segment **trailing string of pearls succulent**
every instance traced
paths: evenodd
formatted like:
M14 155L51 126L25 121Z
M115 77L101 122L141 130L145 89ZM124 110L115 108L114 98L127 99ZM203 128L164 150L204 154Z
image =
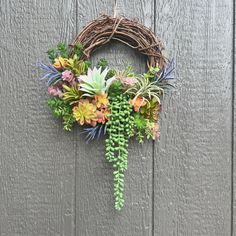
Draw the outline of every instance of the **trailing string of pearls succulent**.
M114 98L111 98L110 103L111 115L109 120L107 123L108 128L107 129L108 137L106 140L106 159L110 162L112 162L115 170L113 173L114 175L114 184L115 206L116 209L122 209L124 202L123 196L124 186L124 172L128 166L128 150L127 152L129 139L133 134L134 118L135 117L131 116L132 110L132 106L127 102L129 101L127 96L122 94Z

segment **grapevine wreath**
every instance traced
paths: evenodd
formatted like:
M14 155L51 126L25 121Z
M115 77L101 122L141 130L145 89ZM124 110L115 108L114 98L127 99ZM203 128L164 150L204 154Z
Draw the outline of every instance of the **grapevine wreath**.
M78 35L72 44L67 47L63 43L59 43L56 48L48 50L48 55L51 62L48 64L41 63L40 67L44 70L45 74L41 79L47 79L48 92L51 96L48 101L48 105L52 109L54 116L62 118L64 129L70 131L75 124L82 126L86 141L88 142L96 138L106 136L105 145L105 155L107 160L113 164L114 170L114 184L115 208L119 210L123 207L124 201L123 195L124 189L124 173L127 168L128 160L128 141L134 135L141 144L144 138L151 139L158 139L160 135L158 121L161 108L161 100L163 96L172 86L169 81L173 78L173 60L169 61L163 55L163 46L159 38L155 36L151 30L138 22L122 17L113 17L102 15L97 19L88 24ZM122 71L108 67L108 62L103 58L98 61L97 65L92 69L89 59L93 51L105 44L111 40L117 40L137 50L142 54L146 55L147 59L147 71L142 75L135 74L130 64Z

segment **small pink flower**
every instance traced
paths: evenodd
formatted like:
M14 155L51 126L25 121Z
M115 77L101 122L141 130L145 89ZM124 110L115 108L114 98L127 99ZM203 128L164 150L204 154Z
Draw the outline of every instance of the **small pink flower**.
M64 81L72 82L74 80L74 76L72 72L68 70L64 70L66 71L62 72L62 77Z
M53 96L57 96L62 97L63 95L62 91L57 87L55 86L52 86L48 87L48 93Z

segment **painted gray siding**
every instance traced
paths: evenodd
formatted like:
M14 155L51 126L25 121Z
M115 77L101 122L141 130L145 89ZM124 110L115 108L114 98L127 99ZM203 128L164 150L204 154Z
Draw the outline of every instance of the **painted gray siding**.
M53 117L46 105L47 94L45 85L36 79L40 77L40 72L36 67L38 62L46 58L46 50L60 41L70 43L84 25L102 13L113 14L113 0L83 0L22 0L18 1L0 0L0 236L129 236L223 236L236 235L233 231L235 201L236 177L233 159L235 155L234 121L236 116L234 112L235 96L234 82L235 42L235 11L234 0L191 0L185 1L163 0L117 0L117 10L118 14L137 19L155 31L165 42L167 55L175 58L177 70L177 88L170 97L165 97L161 119L161 140L155 143L147 142L141 146L133 139L130 144L129 157L129 167L126 173L125 206L120 213L114 210L113 200L112 166L104 159L104 140L94 142L91 146L86 145L77 128L70 133L63 131L61 122ZM134 51L119 43L113 43L96 52L92 60L104 56L114 65L120 68L130 61L137 72L145 71L145 59Z

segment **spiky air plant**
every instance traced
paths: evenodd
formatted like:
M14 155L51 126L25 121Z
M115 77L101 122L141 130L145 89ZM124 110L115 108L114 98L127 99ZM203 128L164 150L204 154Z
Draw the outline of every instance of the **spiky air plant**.
M49 86L50 86L57 83L58 81L62 80L62 79L61 75L62 76L61 72L58 71L53 65L49 64L48 65L43 63L40 63L39 66L45 73L45 75L41 78L39 79L41 80L48 79L47 84Z
M107 68L102 71L101 72L102 68L101 67L98 69L95 67L92 71L89 67L87 74L88 75L81 75L79 78L81 82L80 85L80 90L84 92L85 93L81 96L85 96L92 97L97 94L103 94L107 93L109 88L111 84L115 79L115 77L110 78L107 80L106 81L106 76L109 70Z
M161 72L160 76L156 77L156 79L157 85L166 91L174 87L173 85L169 83L169 80L174 80L175 78L174 72L175 68L174 65L174 61L173 59L169 61Z
M128 94L133 97L133 101L137 100L136 99L141 97L143 100L143 102L145 102L149 103L150 100L154 98L160 103L160 99L161 97L164 93L164 89L158 86L156 82L157 81L151 81L147 78L143 77L139 78L137 78L137 82L135 83L133 87L129 88L126 92Z
M133 67L130 65L129 65L124 69L126 70L117 70L113 71L115 72L115 77L119 79L129 77L135 77L135 73L133 71Z
M86 143L88 143L96 138L99 139L100 137L105 135L106 133L106 125L104 124L98 124L94 127L90 127L84 128L84 129L81 133L87 134L86 135L85 140L86 138Z

